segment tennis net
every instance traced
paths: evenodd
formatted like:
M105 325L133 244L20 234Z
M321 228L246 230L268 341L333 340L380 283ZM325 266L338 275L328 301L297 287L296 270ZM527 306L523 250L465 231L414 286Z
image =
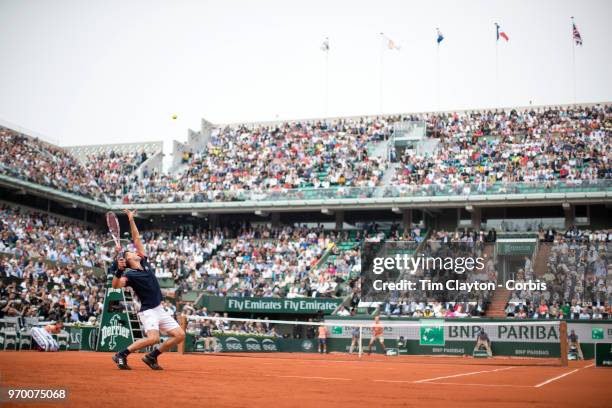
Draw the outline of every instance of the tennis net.
M407 361L434 361L436 357L448 357L458 361L476 364L541 365L567 365L567 327L565 322L554 320L515 320L493 321L482 319L459 320L429 319L412 320L380 319L379 328L375 328L375 322L371 317L357 318L329 318L321 322L219 317L189 316L185 321L187 336L185 351L197 353L258 353L270 352L299 353L323 353L336 356L351 354L360 358L396 356ZM436 359L447 362L451 360Z

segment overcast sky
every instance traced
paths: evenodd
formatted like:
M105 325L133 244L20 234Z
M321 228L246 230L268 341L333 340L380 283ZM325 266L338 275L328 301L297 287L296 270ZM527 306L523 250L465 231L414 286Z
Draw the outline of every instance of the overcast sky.
M574 16L585 45L575 50L576 98L578 102L612 101L611 0L561 0L401 1L311 0L305 1L69 0L0 0L0 120L28 128L64 145L179 139L185 141L187 128L198 129L202 116L214 123L321 117L326 115L326 54L319 48L325 37L330 37L328 116L381 113L381 66L383 81L382 113L461 109L574 102L570 16ZM511 40L498 45L498 76L496 72L496 47L494 22L498 22ZM400 51L383 50L382 31L401 47ZM445 38L437 52L435 27L439 27Z

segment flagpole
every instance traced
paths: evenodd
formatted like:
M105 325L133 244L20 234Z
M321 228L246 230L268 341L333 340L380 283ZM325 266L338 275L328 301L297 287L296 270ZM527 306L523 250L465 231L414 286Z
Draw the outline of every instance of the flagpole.
M575 57L575 43L572 47L572 60L573 80L573 99L574 105L576 102L576 76Z
M572 64L573 86L573 103L576 104L576 73L575 58L575 54L576 42L574 38L573 31L575 23L574 21L574 17L572 15L571 19L572 23L572 34L571 38L572 44Z
M329 48L325 53L325 117L329 116L328 115L329 95ZM325 39L328 40L328 38Z
M498 42L499 42L496 38L495 49L495 104L497 108L499 105L499 73L498 52Z
M384 66L384 33L381 32L380 35L381 49L380 58L380 62L379 95L379 113L382 114L383 112L383 88Z
M439 53L440 43L441 42L437 41L437 50L436 63L437 65L436 70L437 70L436 77L437 75L436 82L436 109L440 111L440 57Z

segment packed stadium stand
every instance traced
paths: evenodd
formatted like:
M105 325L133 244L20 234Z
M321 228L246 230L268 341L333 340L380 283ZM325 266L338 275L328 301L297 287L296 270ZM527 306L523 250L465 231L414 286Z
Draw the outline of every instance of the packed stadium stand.
M609 318L612 293L612 232L608 214L612 199L611 104L597 104L581 106L534 107L473 112L434 113L216 126L204 121L200 132L191 131L188 143L176 143L172 168L162 169L162 142L67 147L62 148L7 128L0 128L0 189L2 198L0 232L0 315L81 321L99 317L106 280L105 270L114 253L102 217L107 212L135 206L147 251L165 295L172 303L203 312L194 302L200 295L277 298L341 298L338 315L356 313L359 309L396 316L429 317L456 317L501 315L516 318L550 318L570 316L583 319ZM428 292L398 293L384 305L359 304L360 244L375 240L412 241L416 250L435 253L441 244L453 243L488 256L489 262L481 281L494 282L513 277L520 281L536 276L549 283L549 290L485 293L478 297L460 296L447 302L434 302ZM527 243L523 252L513 253L505 243Z
M574 227L555 236L553 242L547 243L540 251L549 253L545 269L535 270L529 260L523 268L518 269L517 274L519 280L524 280L536 273L543 274L539 277L547 282L550 289L546 291L537 291L521 290L512 293L506 310L508 316L519 317L544 318L601 319L611 317L610 298L612 290L612 230L600 230L596 231L580 230Z
M129 191L132 185L138 182L139 178L148 177L151 172L162 170L163 142L146 142L144 143L131 143L108 145L94 145L65 147L67 151L77 158L86 168L90 169L92 176L102 191L108 195L121 196Z
M344 186L365 187L376 187L386 169L387 159L368 155L368 144L383 140L388 136L390 128L385 121L362 118L358 120L342 120L312 123L300 122L270 125L225 127L217 129L213 132L205 149L184 154L182 173L173 175L154 173L134 184L132 190L122 195L114 195L114 199L118 201L125 199L135 203L157 201L198 201L239 200L247 193L279 189L300 189L304 190Z
M279 189L302 190L304 198L320 189L379 186L390 163L398 162L391 168L388 194L441 193L468 192L486 193L488 189L504 192L513 183L526 183L527 187L551 188L561 183L572 185L588 184L595 180L609 178L609 153L604 126L610 106L591 106L483 112L472 112L332 120L328 122L298 122L252 126L230 126L218 129L211 136L206 148L185 157L186 166L180 176L173 177L157 174L150 178L141 180L126 197L132 202L149 202L153 200L240 200L247 193ZM427 132L413 143L424 145L414 150L401 142L400 132L394 132L394 126L408 122L425 123ZM377 143L385 146L382 157L370 155Z
M221 201L257 199L257 193L291 190L301 191L297 198L346 196L365 194L372 197L374 187L380 186L387 170L391 170L385 195L424 194L461 194L522 191L526 188L546 191L556 187L599 186L596 180L610 180L610 147L606 137L611 107L607 105L553 107L472 112L412 115L267 124L223 126L208 130L207 143L198 150L184 150L181 160L184 165L176 173L164 173L159 165L142 170L138 177L130 177L148 156L161 154L161 143L58 148L3 128L3 141L18 160L9 165L8 155L3 161L6 173L70 192L98 197L100 188L115 202ZM33 171L30 160L48 160L55 153L54 163L68 170L55 180ZM414 130L420 125L421 132L405 132L407 122ZM79 166L72 156L78 156L83 165ZM323 195L316 190L332 190Z
M564 185L589 185L592 181L610 178L610 148L605 127L609 118L609 107L577 108L532 110L433 115L426 118L428 133L439 140L439 146L432 155L422 156L407 148L399 158L400 165L390 187L400 194L412 194L425 191L467 193L485 193L496 190L509 192L513 190L519 191L529 188L540 188L549 189Z
M38 184L71 193L101 200L103 194L91 173L70 154L64 149L0 126L0 149L2 173Z

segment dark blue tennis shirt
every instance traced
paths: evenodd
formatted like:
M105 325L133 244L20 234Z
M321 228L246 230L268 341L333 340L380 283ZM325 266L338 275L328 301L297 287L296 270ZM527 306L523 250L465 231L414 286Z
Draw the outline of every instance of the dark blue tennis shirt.
M141 302L141 312L150 309L154 308L160 305L162 300L162 295L161 290L153 269L149 263L147 257L142 257L140 263L143 269L141 270L126 268L123 274L123 276L127 277L127 284L125 285L132 287Z

